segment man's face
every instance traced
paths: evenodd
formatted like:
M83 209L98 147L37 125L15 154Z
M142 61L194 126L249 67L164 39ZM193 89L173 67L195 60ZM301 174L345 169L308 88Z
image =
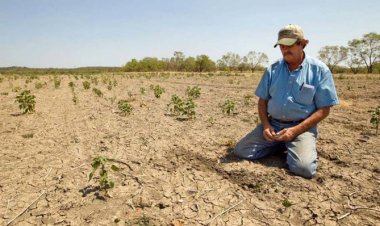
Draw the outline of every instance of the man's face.
M280 45L280 49L285 60L288 64L294 64L302 62L303 54L303 47L302 43L297 42L291 46Z

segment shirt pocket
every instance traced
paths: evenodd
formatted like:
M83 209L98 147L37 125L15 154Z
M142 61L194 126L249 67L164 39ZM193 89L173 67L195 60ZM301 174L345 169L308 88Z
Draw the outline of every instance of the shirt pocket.
M295 101L301 104L305 105L309 105L313 104L314 97L315 93L315 87L311 85L306 84L302 84L302 85L300 88L296 87L293 89L293 93Z

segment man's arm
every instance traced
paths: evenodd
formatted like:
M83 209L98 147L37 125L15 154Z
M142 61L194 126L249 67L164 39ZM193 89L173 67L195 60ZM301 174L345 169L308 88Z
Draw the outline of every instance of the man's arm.
M275 141L275 137L274 137L276 133L269 121L268 114L267 110L268 100L267 100L260 98L259 97L258 106L258 111L260 120L263 127L263 134L264 138L268 141Z
M328 107L324 107L320 108L310 116L307 118L302 122L296 126L289 128L283 130L279 132L280 135L276 137L275 138L276 141L291 141L297 137L299 135L307 131L315 126L321 121L329 115L331 106L326 106Z

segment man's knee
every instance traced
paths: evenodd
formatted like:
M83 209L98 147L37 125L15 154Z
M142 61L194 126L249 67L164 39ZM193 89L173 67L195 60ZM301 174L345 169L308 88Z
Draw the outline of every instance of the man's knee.
M242 141L241 141L236 144L234 149L233 152L235 155L241 158L249 159L250 157L250 151L249 151L247 146L245 145L244 145Z
M289 170L293 173L299 176L301 176L305 178L311 178L316 174L317 162L316 160L310 161L303 161L299 160L301 161L295 161L289 164L288 162L289 168Z

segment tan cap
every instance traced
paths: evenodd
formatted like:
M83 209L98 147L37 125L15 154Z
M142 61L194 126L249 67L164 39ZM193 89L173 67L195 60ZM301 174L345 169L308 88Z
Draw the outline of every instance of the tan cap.
M282 45L291 46L296 43L296 42L301 40L305 40L304 34L302 28L299 26L294 24L290 24L288 25L287 25L280 30L278 34L278 40L276 44L273 46L275 47L278 45Z

